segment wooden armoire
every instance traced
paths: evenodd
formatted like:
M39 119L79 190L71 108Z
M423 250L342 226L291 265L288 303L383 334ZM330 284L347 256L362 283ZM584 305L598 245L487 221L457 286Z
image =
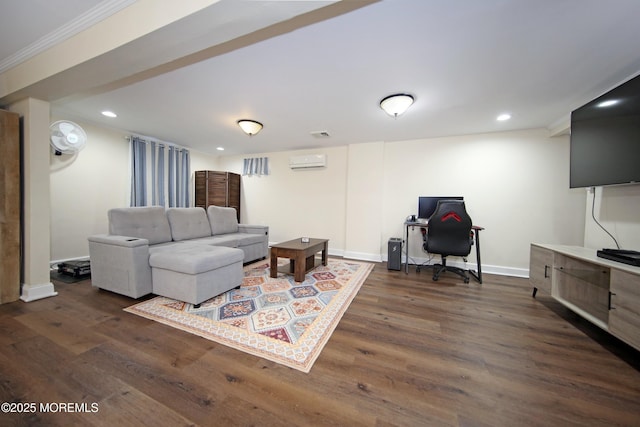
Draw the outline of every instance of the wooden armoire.
M20 141L19 114L0 109L0 260L0 304L18 300L20 296L21 262L21 208Z
M240 198L241 176L235 173L218 171L195 171L195 206L206 208L211 205L226 207L232 207L236 209L238 221L240 223Z

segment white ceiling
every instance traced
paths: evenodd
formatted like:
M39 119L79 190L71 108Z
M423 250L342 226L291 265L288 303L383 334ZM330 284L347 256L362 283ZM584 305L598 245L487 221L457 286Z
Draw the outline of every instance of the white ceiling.
M556 129L567 123L570 111L640 72L640 0L384 0L303 27L300 20L295 29L256 42L180 68L172 67L147 79L122 79L120 84L93 88L50 100L55 115L84 120L167 141L217 155L249 154L379 141L389 141L534 128ZM100 2L95 0L0 0L0 60ZM410 93L417 99L413 106L397 120L385 115L378 105L381 98L396 92ZM243 117L263 122L263 131L254 137L245 136L234 122ZM279 8L289 8L298 15L301 2L278 2ZM151 52L163 52L163 42L158 36L155 46L144 46ZM116 119L103 118L99 113L107 108L119 114ZM512 120L498 123L495 117L502 112L512 113ZM208 20L208 25L225 25L225 17L218 13L215 24ZM330 138L312 137L313 131L328 131ZM215 151L221 145L225 152Z
M7 58L24 48L34 44L42 38L98 5L103 0L64 0L60 1L42 0L0 0L0 60Z

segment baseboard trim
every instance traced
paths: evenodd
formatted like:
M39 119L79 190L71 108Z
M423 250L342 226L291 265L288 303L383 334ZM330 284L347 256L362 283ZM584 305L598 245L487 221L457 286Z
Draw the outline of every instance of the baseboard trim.
M388 262L388 258L387 254L378 254L339 250L329 247L329 255L338 257L342 257L356 260L374 262ZM525 278L529 278L529 268L520 268L501 266L482 264L482 273ZM469 262L465 263L460 259L452 259L447 262L452 266L469 269L477 271L477 264ZM410 257L410 261L418 265L428 262L429 258L417 257ZM439 256L435 256L431 259L431 263L435 263L439 262ZM402 270L404 270L405 257L403 252L402 259Z
M483 273L493 274L506 276L526 278L529 278L529 269L518 268L498 266L488 265L482 265Z
M20 299L25 302L30 302L45 298L55 296L59 294L55 290L53 283L50 282L48 283L31 285L23 284Z
M506 276L528 278L529 276L529 269L482 264L482 273ZM466 263L459 259L448 259L448 265L477 271L477 263L468 262ZM426 258L411 257L410 260L417 265L425 264L430 260ZM439 256L431 259L431 264L439 263ZM405 260L403 255L402 264L403 262L403 270Z
M357 252L345 251L342 256L345 258L354 259L363 261L376 262L382 262L382 259L381 255Z

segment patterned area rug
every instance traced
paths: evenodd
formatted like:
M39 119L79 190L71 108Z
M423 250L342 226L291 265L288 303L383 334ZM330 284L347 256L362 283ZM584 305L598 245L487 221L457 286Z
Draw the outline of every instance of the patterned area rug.
M198 309L189 304L163 297L157 297L123 309L128 312L142 316L199 336L307 373L311 368L344 313L373 268L373 264L351 260L329 259L327 266L319 266L307 273L304 282L296 283L292 274L278 273L278 278L270 278L269 261L263 261L244 267L244 282L239 289L235 289L204 302ZM287 264L287 260L281 259L279 263Z

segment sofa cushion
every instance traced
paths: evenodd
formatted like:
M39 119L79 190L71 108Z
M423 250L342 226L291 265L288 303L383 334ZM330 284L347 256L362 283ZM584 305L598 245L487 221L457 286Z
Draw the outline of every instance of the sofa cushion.
M204 244L214 246L219 246L230 247L234 248L238 247L238 239L236 234L223 234L225 235L212 236L208 237L189 240L189 243L200 244Z
M182 245L187 245L186 243L182 242L176 242L170 241L172 242L166 242L161 244L151 245L148 250L149 254L152 254L157 252L161 252L174 251L178 248L182 247Z
M238 227L237 214L235 208L210 205L207 209L207 212L211 228L211 231L213 235L232 233L238 232Z
M200 207L192 207L190 208L169 208L166 212L171 229L171 233L174 241L178 241L211 236L211 229L206 211Z
M240 263L240 270L244 254L242 250L233 248L209 246L203 245L199 247L185 246L180 250L152 253L149 260L151 267L164 269L189 274L197 274L219 268L236 263Z
M237 239L238 243L238 247L246 246L248 245L265 242L265 235L259 234L239 233L233 234Z
M116 208L108 210L109 228L109 233L113 235L129 236L147 239L150 245L172 241L170 226L166 216L164 207L154 206L152 207L140 207Z

